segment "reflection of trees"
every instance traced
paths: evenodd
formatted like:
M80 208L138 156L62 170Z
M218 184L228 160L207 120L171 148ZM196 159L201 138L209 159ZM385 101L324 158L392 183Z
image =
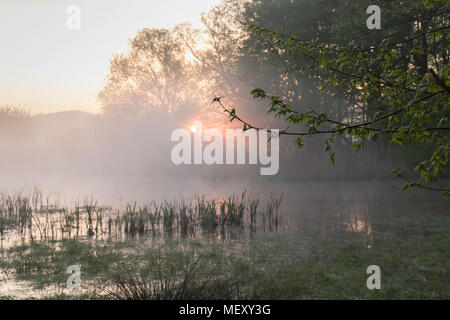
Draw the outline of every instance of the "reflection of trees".
M322 183L318 183L317 190L314 183L310 184L309 190L314 190L313 196L299 196L295 201L291 200L287 202L285 210L290 215L285 219L291 219L292 223L287 222L286 225L294 225L301 235L321 239L350 239L356 236L360 239L365 239L374 247L377 243L377 235L391 230L392 226L388 222L396 218L429 212L435 213L442 212L445 201L441 199L440 195L432 193L426 194L418 190L405 193L399 190L395 183L391 184L386 181L379 182L375 181L359 182L351 186L327 182L328 189ZM333 190L330 194L326 190Z
M356 235L366 236L370 238L372 231L371 220L381 213L373 210L372 206L377 206L377 202L369 201L366 199L371 199L365 192L348 196L341 194L337 194L332 197L315 197L308 200L302 207L296 218L296 224L299 232L306 236L321 239L333 239L337 238L342 239L352 238Z

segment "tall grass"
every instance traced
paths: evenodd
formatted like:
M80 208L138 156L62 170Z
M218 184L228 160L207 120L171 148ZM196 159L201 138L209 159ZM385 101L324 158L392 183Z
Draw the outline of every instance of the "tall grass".
M135 261L122 262L114 264L104 278L111 297L121 300L204 300L241 299L243 295L242 280L232 272L231 264L223 253L219 253L214 250L199 252L195 250L183 248L173 248L166 245L147 250L144 256Z
M36 190L30 194L18 193L14 195L0 194L0 235L3 239L9 231L16 235L21 235L23 239L30 242L69 239L84 237L100 239L114 237L118 239L140 236L144 237L148 235L169 237L178 236L183 238L188 237L196 237L200 231L203 235L213 235L218 232L223 233L250 230L254 232L261 230L278 231L281 222L280 209L282 198L278 199L270 198L265 208L261 208L261 201L257 199L247 199L247 193L243 192L240 196L233 196L223 199L208 199L204 196L197 197L192 200L174 201L165 201L160 204L153 202L149 204L139 206L135 203L126 205L123 210L114 210L110 207L101 206L92 199L85 199L81 204L77 203L73 208L59 207L54 203L50 202L48 198L44 201L41 193Z

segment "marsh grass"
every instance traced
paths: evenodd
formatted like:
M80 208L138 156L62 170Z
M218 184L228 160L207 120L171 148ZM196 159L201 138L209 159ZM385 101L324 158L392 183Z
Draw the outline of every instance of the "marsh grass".
M89 291L82 293L86 298L171 300L226 299L450 299L450 294L448 245L450 241L450 217L443 215L424 214L385 220L372 218L370 235L364 232L336 241L301 237L297 234L259 231L278 231L282 223L281 206L282 198L270 198L266 206L258 199L248 199L246 193L221 199L195 198L191 201L153 202L146 205L129 204L122 210L103 207L91 199L70 208L62 208L43 198L41 193L30 194L0 195L0 231L4 238L20 234L22 243L1 248L0 272L17 280L30 282L30 288L52 288L55 300L66 298L74 294L65 289L67 277L66 268L71 265L80 265L82 272L83 286ZM367 267L374 264L380 265L382 270L382 291L369 291L366 286ZM250 231L253 237L243 242L219 242L217 235Z
M68 298L73 294L63 288L67 279L66 269L68 265L81 265L83 286L90 288L85 298L130 300L141 299L145 300L260 299L450 299L450 261L448 257L448 244L450 240L450 218L445 216L419 215L386 221L380 220L375 223L379 231L373 233L369 246L366 236L357 237L351 240L333 241L316 240L278 233L257 233L248 246L217 245L207 241L193 240L168 240L150 245L134 241L86 242L78 240L67 240L19 246L1 251L0 269L17 279L29 281L35 287L59 287L54 299ZM382 290L369 291L366 286L367 266L377 264L382 269Z
M14 275L15 280L24 281L29 281L33 288L40 289L51 286L56 286L60 291L65 288L68 275L65 273L68 266L77 265L83 270L83 279L89 280L101 275L112 263L121 259L123 255L118 251L103 245L94 245L90 243L77 240L61 240L59 241L50 241L46 243L34 243L27 245L21 245L8 249L2 249L3 258L0 267L6 275Z
M181 238L220 234L222 238L229 238L248 230L252 232L260 231L277 231L280 223L279 214L281 199L270 198L265 209L259 209L261 203L259 199L247 199L245 191L239 196L233 196L223 199L207 199L203 196L196 197L192 200L166 201L160 204L153 202L139 206L135 203L126 205L123 210L114 210L110 207L101 206L93 199L86 199L81 203L76 203L73 208L61 207L50 202L48 198L44 201L41 193L36 191L30 195L22 194L10 195L0 194L0 235L3 240L8 231L10 237L20 237L24 243L42 242L83 237L107 240L108 238L117 239L144 237L150 235L154 238L160 236L169 238L176 237Z
M182 201L179 205L178 226L179 224L180 232L182 237L187 237L195 234L196 219L195 215L195 211L192 205L193 204L189 204L184 201Z
M83 237L99 240L145 237L150 235L154 238L158 236L183 238L190 237L194 238L200 235L213 235L220 233L222 238L232 237L247 230L254 232L259 230L266 231L266 223L269 231L277 231L280 223L279 214L281 199L269 199L266 209L259 209L260 199L247 199L245 191L239 196L233 196L223 199L208 199L204 196L197 197L192 200L172 201L165 201L160 204L153 202L139 206L135 203L126 205L123 210L114 210L110 207L100 206L96 200L87 198L81 203L76 203L73 208L62 207L50 202L48 197L44 202L42 194L36 189L30 194L18 193L14 195L0 194L0 235L3 240L7 231L9 237L20 237L24 243L42 242Z
M251 200L249 203L250 222L250 228L252 232L254 232L256 228L257 219L257 215L258 211L257 211L259 203L259 199L257 200Z
M20 194L14 195L6 195L4 194L0 195L0 233L3 235L6 230L14 227L18 229L22 233L28 228L32 225L32 221L33 209L31 205L30 198L19 193Z
M225 253L221 249L214 247L208 247L200 251L190 248L168 245L148 249L137 259L133 261L116 263L110 270L105 279L110 297L122 300L205 300L234 299L242 297L240 280L231 271L232 265Z

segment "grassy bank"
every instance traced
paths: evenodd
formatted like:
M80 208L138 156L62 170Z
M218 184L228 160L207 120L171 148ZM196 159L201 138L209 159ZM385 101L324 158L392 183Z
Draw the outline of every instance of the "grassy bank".
M8 279L23 281L34 290L50 289L50 292L42 293L34 297L41 299L226 299L450 299L450 216L419 215L405 218L373 222L371 234L351 239L331 239L327 241L303 238L293 234L257 234L248 245L220 245L204 240L183 240L160 243L119 242L111 241L101 242L70 240L19 246L2 251L0 267ZM65 288L68 276L65 272L69 265L77 265L81 267L83 291L71 291ZM366 286L367 268L370 264L380 266L382 274L382 290L369 291ZM11 298L12 294L6 294L3 298ZM0 287L8 281L3 279Z

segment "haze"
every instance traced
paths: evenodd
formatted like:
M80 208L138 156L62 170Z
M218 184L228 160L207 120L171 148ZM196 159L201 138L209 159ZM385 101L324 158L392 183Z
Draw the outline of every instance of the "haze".
M207 10L220 1L216 0L198 0L194 1L176 0L159 1L137 0L99 0L95 1L83 0L74 1L60 0L2 0L0 4L0 39L1 43L0 60L0 105L12 105L27 109L33 114L72 110L80 110L96 113L101 111L95 96L102 87L104 79L108 73L109 61L113 54L126 51L129 38L133 37L141 27L172 27L187 20L196 26L200 26L200 13ZM66 10L69 5L78 5L81 9L81 30L69 30L66 26L67 15Z
M450 284L448 245L450 238L450 170L450 52L448 45L450 20L448 1L400 0L141 0L52 0L0 0L0 300L21 296L50 299L206 299L217 300L336 299L448 299ZM81 10L81 30L69 30L67 9L76 4ZM65 266L79 267L83 285L74 291ZM375 282L369 271L377 265L383 274ZM381 8L371 14L367 7L377 4Z

